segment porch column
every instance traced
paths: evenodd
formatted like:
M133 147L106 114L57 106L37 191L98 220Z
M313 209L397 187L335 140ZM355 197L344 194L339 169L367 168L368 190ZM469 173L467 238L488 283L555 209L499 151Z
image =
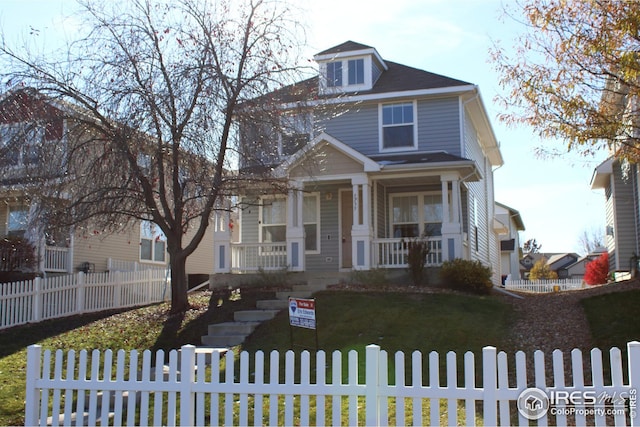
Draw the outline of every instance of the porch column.
M441 176L442 190L443 220L441 234L442 232L442 261L452 260L456 258L462 258L462 228L460 214L460 186L459 175L455 174L446 174ZM451 194L449 191L449 186L451 186Z
M353 199L353 223L351 232L352 236L352 264L354 270L369 270L371 267L371 245L372 239L371 216L371 196L370 183L367 176L363 174L352 177Z
M302 183L294 182L288 192L287 201L287 222L286 227L287 261L287 265L291 271L305 271L305 252L304 235L303 212L303 200Z
M231 236L231 231L229 226L230 220L230 211L216 210L214 214L214 234L213 238L214 252L214 273L231 273L231 250L230 246Z

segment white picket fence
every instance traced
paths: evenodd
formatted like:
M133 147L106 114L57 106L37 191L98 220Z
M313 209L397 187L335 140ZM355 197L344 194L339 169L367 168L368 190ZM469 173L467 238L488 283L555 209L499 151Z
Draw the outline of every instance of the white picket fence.
M535 293L541 293L560 292L564 291L582 289L588 286L582 279L543 280L529 281L531 280L512 280L508 279L505 283L505 289L515 291Z
M32 280L0 284L0 329L35 322L77 314L131 307L160 302L170 297L170 283L166 270L149 270L135 272L81 273L54 277L36 278Z
M424 356L419 352L389 354L376 345L366 346L364 372L358 371L360 353L349 351L346 355L336 351L329 356L323 352L286 352L283 361L278 351L272 351L267 362L264 352L240 353L238 361L231 350L222 357L218 351L206 354L189 345L168 353L168 367L164 352L110 351L51 352L36 345L28 347L25 425L132 425L302 425L483 425L487 426L528 425L532 413L520 413L515 405L534 388L552 397L546 412L538 413L537 425L638 425L636 391L640 383L640 342L632 342L627 345L625 373L622 351L612 348L607 356L595 348L585 360L579 349L570 353L571 370L565 373L565 354L554 351L549 364L541 350L534 353L532 367L522 351L511 357L493 347L485 347L478 362L470 351L460 361L454 352L447 353L443 364L436 351ZM598 396L590 404L586 396ZM210 361L211 369L202 369Z

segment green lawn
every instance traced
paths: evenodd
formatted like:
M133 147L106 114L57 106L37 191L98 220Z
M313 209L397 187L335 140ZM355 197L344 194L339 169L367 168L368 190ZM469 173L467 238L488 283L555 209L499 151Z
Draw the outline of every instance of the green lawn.
M389 352L402 351L407 355L416 349L425 354L435 350L443 357L448 350L461 354L471 350L478 356L483 346L492 345L501 350L513 351L508 344L509 327L517 320L510 306L500 297L438 293L415 293L326 291L316 295L319 347L329 352L336 350L363 350L366 345L376 343ZM195 309L185 314L167 319L168 305L164 304L116 313L78 316L0 331L0 425L23 425L26 346L37 343L48 349L171 349L190 343L198 343L208 324L231 320L234 310L255 307L255 300L271 298L271 294L260 290L242 289L240 301L229 301L229 291L200 292L190 298ZM630 291L590 298L583 303L590 322L595 344L604 348L611 345L625 345L628 340L640 338L640 324L635 319L640 296L640 291ZM261 325L239 350L287 350L291 348L290 331L286 312ZM315 343L313 331L294 329L294 342L314 349Z
M640 341L640 321L638 317L638 307L640 307L640 290L631 290L629 291L606 294L582 300L582 305L587 316L594 346L604 350L615 346L625 351L628 341Z

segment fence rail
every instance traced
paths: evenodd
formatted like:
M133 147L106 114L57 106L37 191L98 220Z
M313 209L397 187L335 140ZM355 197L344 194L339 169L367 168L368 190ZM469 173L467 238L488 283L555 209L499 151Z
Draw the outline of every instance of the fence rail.
M117 272L85 274L81 272L73 275L41 278L25 281L0 284L0 329L28 323L77 314L144 305L162 301L170 296L168 277L165 270L149 270L134 272Z
M511 279L505 281L505 288L509 290L534 293L542 293L559 292L571 290L583 289L586 285L582 279L550 280L540 280L536 281L524 280L509 280Z
M219 352L210 353L211 370L205 370L206 355L190 345L169 352L167 365L164 351L155 353L119 350L115 355L112 351L51 352L35 345L28 348L25 425L70 425L72 420L89 425L177 425L414 425L528 425L531 419L543 425L638 425L636 391L640 383L640 342L627 344L626 373L622 352L614 347L605 358L599 349L592 350L587 361L578 349L570 353L571 370L565 372L565 355L556 349L547 365L542 351L534 352L532 367L523 352L517 352L514 359L492 347L484 347L479 362L470 351L460 361L454 352L447 353L443 363L438 353L405 355L402 351L391 355L374 344L366 347L363 373L358 371L360 354L355 351L311 354L287 352L283 360L277 351L271 351L268 362L263 351L251 355L243 351L237 360L231 350L221 357ZM584 372L587 363L591 372Z

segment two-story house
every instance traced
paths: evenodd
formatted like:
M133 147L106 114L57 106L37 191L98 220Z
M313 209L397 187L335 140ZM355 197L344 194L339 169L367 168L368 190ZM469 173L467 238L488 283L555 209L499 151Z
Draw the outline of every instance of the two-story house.
M503 283L509 275L514 280L521 278L520 271L520 243L519 232L526 230L520 213L515 209L498 202L495 203L495 214L496 222L498 226L494 227L498 232L500 240L501 264L501 278Z
M240 165L240 173L254 173L258 170L271 170L273 176L288 183L288 193L281 194L270 187L252 187L239 194L244 207L239 214L239 242L231 243L227 233L219 232L215 238L214 268L216 272L242 272L280 268L311 272L406 268L409 241L422 236L429 241L428 265L435 266L455 258L477 260L493 269L495 285L500 281L500 243L494 220L495 214L493 169L504 163L478 88L473 84L385 60L374 47L348 41L314 55L320 75L273 93L270 100L277 108L279 120L290 124L274 136L264 126L241 130L243 146L248 154Z
M80 270L94 272L155 268L166 268L169 262L166 246L166 239L161 230L149 221L138 221L126 229L115 232L94 228L89 224L62 230L50 226L44 213L48 204L59 202L60 200L41 199L42 192L39 187L73 181L72 166L68 164L67 151L92 138L82 126L78 126L75 120L82 111L76 107L59 101L48 99L30 88L19 88L6 92L0 99L0 228L0 239L9 236L26 238L36 247L37 271L43 273L73 273ZM211 230L201 245L188 261L187 270L189 274L210 274L213 255L213 230ZM73 186L70 184L66 197L73 197ZM87 159L96 154L87 151Z

